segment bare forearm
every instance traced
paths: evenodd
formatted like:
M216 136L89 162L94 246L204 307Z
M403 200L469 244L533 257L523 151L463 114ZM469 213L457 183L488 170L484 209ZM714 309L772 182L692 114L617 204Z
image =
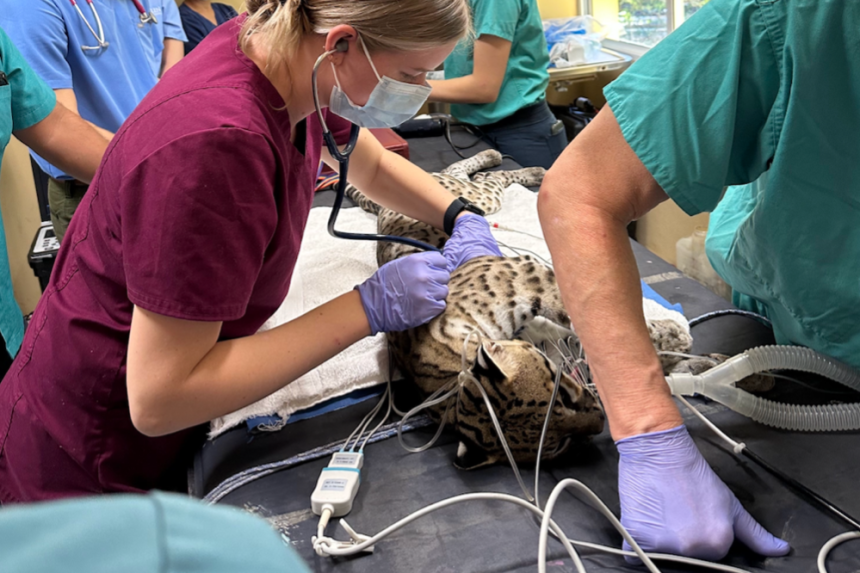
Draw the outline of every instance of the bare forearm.
M511 42L500 37L489 35L482 35L474 42L473 67L473 73L463 77L428 82L433 89L429 100L438 102L449 103L482 104L495 102L498 98L505 77L511 49Z
M167 71L179 62L184 56L184 43L179 40L169 38L164 39L164 49L162 53L162 64L160 77L164 75Z
M604 215L550 199L541 206L541 220L565 303L587 354L599 393L606 409L612 435L616 439L647 432L671 428L680 424L680 416L671 398L645 324L637 269L625 227L621 222L609 220Z
M680 424L681 418L667 387L644 320L638 272L626 232L626 225L668 198L627 143L611 110L607 107L571 144L548 173L538 197L540 218L557 274L565 305L583 345L606 411L613 437L617 439L642 433L672 428Z
M76 96L73 89L67 88L54 90L58 101L57 102L76 115L80 117ZM100 134L108 141L111 141L115 134L114 133L95 124L88 120L83 120Z
M460 104L475 104L494 103L498 97L499 86L481 80L474 75L463 76L463 77L444 80L436 80L428 81L432 88L429 101Z
M206 422L246 406L272 393L306 373L369 334L370 329L357 291L352 291L294 320L270 331L251 336L217 343L181 382L162 384L158 393L140 395L138 403L150 418L137 421L138 427L147 428L150 435L163 435ZM148 396L157 396L156 402L146 403Z
M444 188L427 172L395 153L386 152L380 162L379 170L374 181L360 190L374 201L386 207L441 229L443 225L444 213L456 197Z
M104 138L109 142L112 140L115 134L92 123L88 121L87 123L97 132Z
M58 102L54 110L44 120L29 128L15 132L16 137L52 164L81 181L91 182L108 144L108 140L100 134L87 122Z
M368 130L362 128L357 145L350 159L348 178L359 190L376 203L441 229L443 225L444 214L455 198L450 192L445 189L428 173L395 153L386 150ZM322 155L327 164L335 170L339 169L338 163L332 159L327 150L323 149Z

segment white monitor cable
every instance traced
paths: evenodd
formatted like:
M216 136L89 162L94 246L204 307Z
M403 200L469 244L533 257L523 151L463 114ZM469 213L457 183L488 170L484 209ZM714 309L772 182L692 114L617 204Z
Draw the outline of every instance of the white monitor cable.
M458 379L441 388L427 399L422 405L407 412L405 416L412 416L422 409L449 401L446 405L446 413L462 384L470 383L476 386L482 395L501 441L526 498L522 499L509 494L488 492L464 494L441 500L407 516L372 537L357 533L342 518L340 523L351 537L350 541L338 541L325 535L324 531L329 519L334 513L330 507L323 507L317 534L312 540L315 551L322 556L345 556L371 551L374 545L391 534L419 518L452 505L469 501L500 501L517 505L530 511L541 520L541 533L539 539L539 573L545 573L548 534L550 530L567 551L578 573L587 573L583 563L573 546L586 548L618 555L638 557L651 573L661 573L652 560L662 560L731 573L750 573L745 570L721 564L666 554L651 554L644 552L624 528L608 507L586 486L577 480L569 479L563 480L556 485L549 497L546 510L542 510L536 502L531 502L537 497L537 474L535 483L535 498L527 490L517 468L485 389L467 367L466 354L470 334L464 342L463 359L463 369ZM572 489L590 505L606 516L621 535L632 547L634 551L626 551L597 544L569 539L551 517L559 496L565 489ZM419 448L407 448L413 451L422 451L433 445L438 438L447 416L443 416L440 429L429 443ZM389 413L393 408L393 396L390 387L384 396L389 400ZM539 447L542 453L544 435L549 423L546 418ZM557 397L561 372L559 368L553 395ZM575 360L567 364L569 371L576 372L570 365L584 367ZM359 427L367 427L370 423L363 419ZM360 439L362 432L357 428L353 434L358 433ZM539 458L535 473L539 474ZM549 416L553 404L551 400L549 407ZM381 409L382 399L377 406Z
M365 551L372 551L373 545L413 521L438 510L461 502L494 500L515 504L528 510L541 519L538 571L542 573L546 570L546 555L549 531L560 540L573 561L578 573L586 573L584 566L574 546L585 548L622 556L637 556L650 572L660 573L653 560L666 561L731 573L750 573L745 570L727 565L672 555L645 553L624 528L608 507L589 489L578 480L566 479L558 483L549 496L545 510L541 509L538 492L540 460L553 406L560 384L561 364L541 434L535 471L535 485L533 498L526 488L485 390L467 366L466 355L470 334L464 342L461 373L459 377L438 390L420 405L405 413L400 412L393 405L393 396L390 384L380 403L353 433L358 433L357 443L386 398L389 402L388 413L393 410L403 417L401 425L422 410L444 403L446 407L436 433L429 442L419 447L405 445L398 425L398 440L407 451L420 452L432 447L441 436L452 404L456 402L461 387L466 384L474 384L481 393L514 472L526 498L522 499L503 493L474 493L455 496L435 503L409 515L372 537L356 533L344 520L339 521L350 536L351 541L340 542L325 536L324 529L333 512L324 510L317 536L313 539L316 552L320 555L352 555ZM568 539L561 529L550 517L559 497L565 489L572 489L590 505L605 515L635 551L627 551L592 543ZM575 381L587 388L593 388L588 379L587 365L580 349L573 353L568 341L561 340L557 348L567 348L567 354L561 353L565 370L571 374ZM818 557L819 573L827 573L825 562L830 551L839 544L849 540L860 538L860 532L851 531L835 537L823 546ZM676 397L738 454L744 450L745 444L734 441L684 399ZM517 254L525 251L552 267L551 263L533 251L499 243ZM694 356L677 353L678 357L689 358Z
M838 535L830 539L820 550L817 560L817 564L819 573L828 573L826 566L826 561L830 551L838 545L847 541L860 538L860 532L853 531Z

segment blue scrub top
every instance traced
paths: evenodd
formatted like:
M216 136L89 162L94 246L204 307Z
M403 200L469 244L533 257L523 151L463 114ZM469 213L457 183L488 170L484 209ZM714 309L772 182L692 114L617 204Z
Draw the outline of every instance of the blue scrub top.
M213 2L211 5L215 14L217 25L213 23L184 4L179 7L179 11L183 27L188 39L185 43L185 53L187 55L192 50L210 33L218 26L231 19L237 16L236 10L229 5Z
M0 77L0 165L12 132L28 128L43 120L54 108L56 104L55 94L29 67L4 31L0 28L0 72L6 78ZM0 218L0 332L5 340L7 350L13 358L20 347L24 333L23 317L14 297L8 258L5 233L2 218Z
M165 37L186 41L175 0L140 0L146 10L157 18L159 24L141 24L139 14L132 0L92 0L102 21L107 48L84 51L81 46L97 46L96 39L68 0L2 0L0 23L33 69L53 89L74 89L80 115L94 124L114 133L158 80ZM54 178L72 178L34 154L41 168ZM90 25L98 32L95 17L87 2L81 0L78 5Z
M804 345L860 368L860 103L860 3L856 0L713 0L643 57L604 91L627 142L667 194L689 214L713 210L705 248L712 265L733 289L736 305L765 314L773 321L776 342Z

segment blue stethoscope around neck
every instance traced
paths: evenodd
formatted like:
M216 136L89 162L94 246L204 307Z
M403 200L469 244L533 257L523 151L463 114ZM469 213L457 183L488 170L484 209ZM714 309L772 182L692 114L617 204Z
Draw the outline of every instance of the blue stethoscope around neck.
M322 128L324 142L329 152L337 161L339 165L339 175L332 212L328 221L328 232L334 237L351 240L381 241L399 243L427 251L442 252L439 248L420 241L409 238L392 235L371 234L342 232L335 229L335 223L344 199L347 182L349 159L356 145L361 127L352 123L349 139L347 144L341 151L328 127L320 105L317 84L317 75L318 69L328 56L336 52L345 52L348 48L348 42L343 38L336 45L335 50L325 52L317 60L313 68L312 77L312 88L315 110Z
M88 29L97 41L98 45L94 46L81 45L83 51L89 51L105 49L110 45L106 40L101 19L93 0L86 0L94 17L98 31L92 26L86 18L76 0L69 0ZM131 0L134 4L139 14L141 25L146 24L157 24L158 21L152 12L147 12L139 0Z

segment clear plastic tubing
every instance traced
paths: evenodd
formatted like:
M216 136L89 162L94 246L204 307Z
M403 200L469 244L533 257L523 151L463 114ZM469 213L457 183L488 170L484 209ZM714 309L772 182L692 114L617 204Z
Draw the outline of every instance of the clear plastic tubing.
M860 373L849 366L807 348L792 346L764 346L751 349L728 360L722 364L699 375L678 373L665 377L674 395L687 395L697 394L710 398L757 422L781 429L812 432L819 431L844 431L860 429L860 403L814 406L805 406L779 403L755 396L734 386L735 383L750 375L776 369L796 370L818 374L860 392Z

